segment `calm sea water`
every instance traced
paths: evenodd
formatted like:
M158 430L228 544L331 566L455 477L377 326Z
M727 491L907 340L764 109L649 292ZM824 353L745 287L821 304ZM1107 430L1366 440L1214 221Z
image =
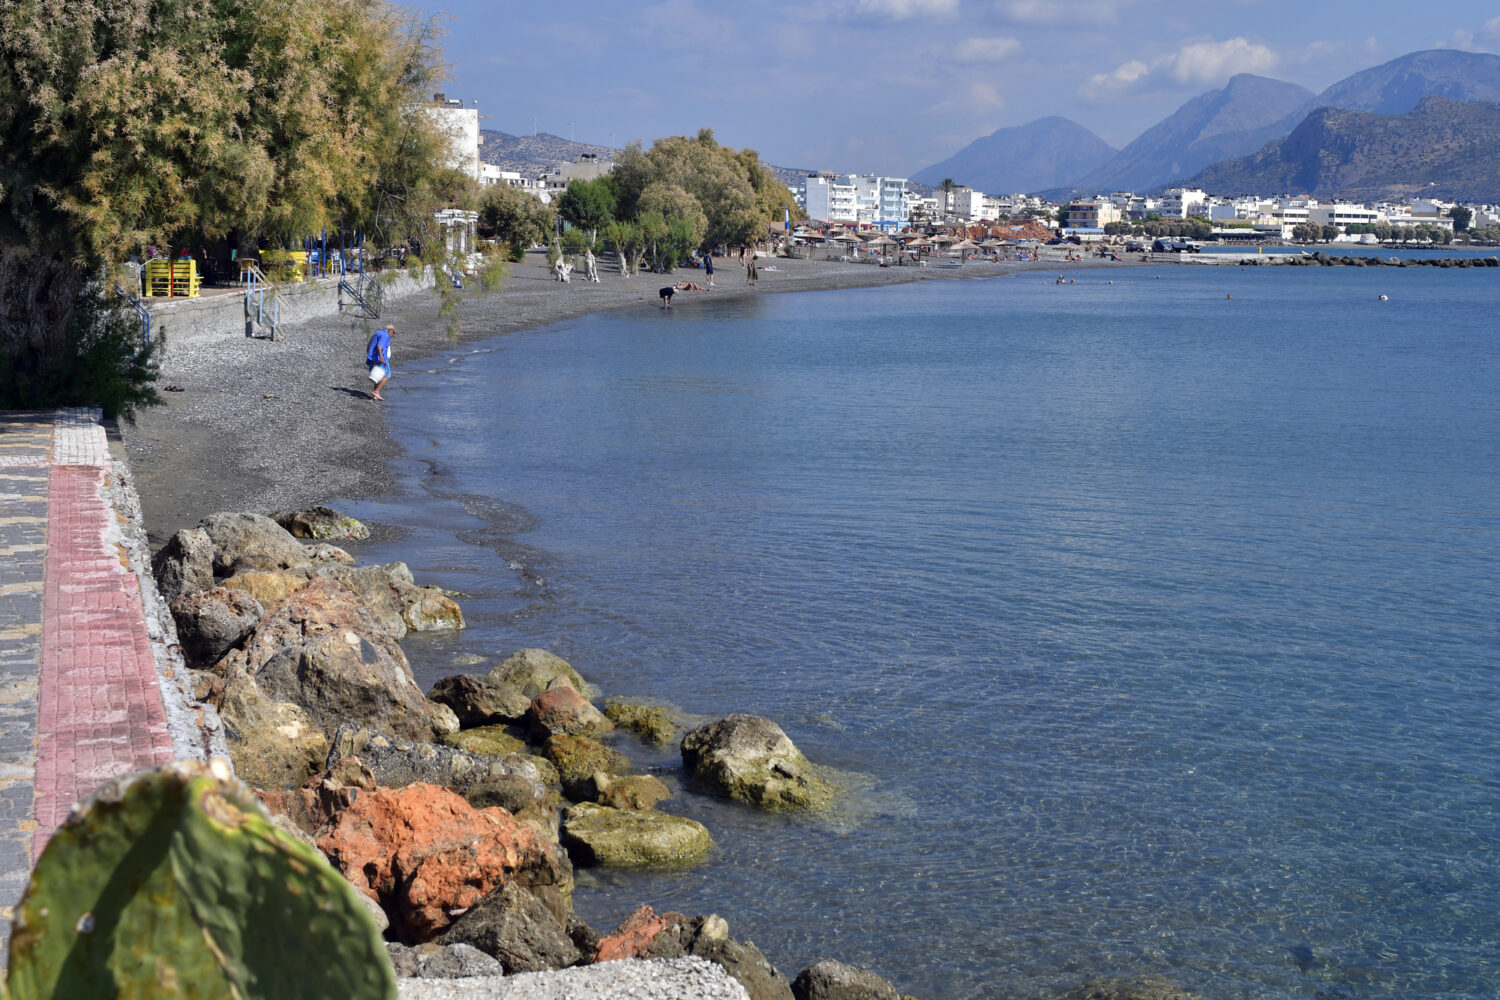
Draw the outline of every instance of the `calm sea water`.
M408 454L395 500L346 506L408 530L377 554L409 561L420 578L467 592L468 632L406 643L423 685L481 655L540 645L564 655L606 692L670 703L695 718L746 710L775 718L812 759L849 772L853 786L839 814L818 821L763 815L680 788L668 807L708 824L719 848L702 869L674 874L583 873L577 909L604 930L639 904L723 915L789 975L825 955L868 966L922 997L1050 997L1101 974L1158 975L1213 998L1491 998L1500 991L1500 341L1493 317L1500 271L1167 268L1079 272L1063 287L1040 275L786 296L599 316L464 348L401 373L387 414ZM674 779L677 757L623 743L635 762Z

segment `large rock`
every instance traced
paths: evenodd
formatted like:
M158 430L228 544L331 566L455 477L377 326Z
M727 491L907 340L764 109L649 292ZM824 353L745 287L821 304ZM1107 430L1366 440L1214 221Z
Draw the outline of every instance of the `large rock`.
M213 546L213 571L218 576L229 575L234 567L243 560L252 560L269 568L284 569L309 564L309 558L303 545L273 520L262 515L240 512L219 512L211 515L201 521L197 527L206 532Z
M669 746L676 738L679 727L671 711L664 707L633 703L618 699L610 699L605 702L604 715L619 728L634 734L644 741L660 747Z
M260 602L247 593L216 587L208 590L186 592L173 599L170 606L184 658L191 669L206 669L211 667L231 649L239 645L254 630L264 611Z
M370 537L370 530L360 521L326 506L319 505L302 510L284 510L273 513L270 517L296 538L319 540L364 540Z
M758 716L735 714L693 730L684 737L680 749L685 766L702 787L717 794L769 810L825 810L831 806L835 792L833 784L820 775L775 722Z
M431 713L399 646L354 594L335 581L319 579L273 605L245 644L248 670L269 697L302 705L325 734L331 734L345 721L352 720L397 736L420 740L431 737Z
M565 968L578 962L582 956L570 938L564 925L545 904L514 882L507 882L461 915L436 942L442 944L467 944L498 960L507 975Z
M300 786L323 769L329 742L299 705L271 700L243 671L237 670L226 677L218 708L235 773L246 783L261 789L285 789Z
M253 597L264 607L269 607L293 593L305 588L312 578L307 567L290 570L243 570L222 580L221 585L226 588L245 593Z
M516 722L524 718L532 700L517 688L493 679L490 675L459 674L442 678L433 685L427 695L430 700L448 705L455 712L462 726L484 726L500 723Z
M324 564L334 564L353 565L355 561L354 557L344 549L328 543L303 543L310 561L315 565Z
M688 868L702 861L714 845L706 828L691 819L652 811L620 810L592 803L581 803L566 810L562 824L562 839L578 863L620 868Z
M442 736L440 741L445 745L468 753L492 756L500 756L523 753L527 747L525 741L515 736L504 726L478 726L471 729L461 730ZM452 712L445 706L441 706L445 710Z
M587 798L594 774L601 771L613 774L620 773L627 769L628 761L619 753L585 737L558 735L547 739L541 747L542 755L556 766L563 790L575 798Z
M393 738L364 728L347 725L338 729L327 754L326 765L330 771L343 758L356 758L370 771L378 785L397 788L421 782L452 789L476 807L499 806L516 816L531 811L545 817L549 826L553 823L552 797L533 758L519 754L492 757L469 753L446 746Z
M338 580L363 599L390 634L399 640L409 631L437 631L462 629L465 625L461 609L453 600L435 589L416 586L406 565L398 562L380 566L350 566L335 564L321 564L312 569L313 575Z
M599 710L568 684L560 684L544 692L532 701L528 713L528 720L534 733L543 737L561 734L591 737L599 737L613 732L614 726Z
M900 1000L901 995L892 984L874 973L833 960L822 960L801 972L792 982L791 989L796 1000Z
M387 942L387 949L398 977L424 979L447 979L504 976L503 966L494 958L467 944L456 944L441 946L431 943L414 946L403 945L397 942Z
M589 798L602 805L618 809L641 811L653 808L656 803L671 796L671 792L661 780L651 775L639 775L617 776L597 771L589 781L592 788Z
M519 651L490 670L489 676L496 681L518 689L530 700L540 695L556 682L566 683L585 697L591 697L592 691L580 675L562 658L541 649L529 648Z
M446 930L457 916L506 883L514 882L521 888L560 886L564 876L556 851L532 830L499 808L475 810L455 793L431 785L416 784L400 789L379 788L360 794L338 814L330 828L318 840L318 846L358 889L378 900L392 917L392 929L407 943L431 940Z
M794 1000L790 985L751 941L739 942L730 937L727 922L716 915L689 918L677 912L667 912L658 916L643 906L629 917L617 932L600 940L596 953L597 961L623 958L670 959L692 955L718 964L740 982L752 1000Z
M409 630L419 632L461 630L467 626L460 606L453 599L436 588L413 586L402 590L403 618Z
M213 544L207 533L200 528L178 530L152 559L153 572L159 592L169 602L184 594L210 589L214 585L213 562Z

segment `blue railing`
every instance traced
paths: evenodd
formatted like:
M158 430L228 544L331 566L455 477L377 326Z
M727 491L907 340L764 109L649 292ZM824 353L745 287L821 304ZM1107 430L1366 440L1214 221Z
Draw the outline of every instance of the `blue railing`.
M280 340L279 315L279 301L265 276L258 267L252 264L246 267L246 314L257 324L270 330L272 340Z
M137 296L133 295L118 281L113 281L113 287L117 295L129 302L136 313L141 326L141 335L143 344L149 346L152 341L152 315Z

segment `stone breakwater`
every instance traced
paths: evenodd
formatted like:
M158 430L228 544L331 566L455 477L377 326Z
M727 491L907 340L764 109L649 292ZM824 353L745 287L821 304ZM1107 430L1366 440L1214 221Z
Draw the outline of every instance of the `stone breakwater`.
M612 933L599 934L573 910L574 867L677 868L698 864L713 851L712 834L699 823L657 808L671 793L655 776L631 773L630 741L671 742L683 728L664 709L613 698L598 708L596 689L561 658L540 649L519 650L483 673L451 675L420 692L398 641L412 631L461 630L464 613L452 596L417 582L403 563L361 567L339 543L368 536L363 525L326 507L272 513L220 512L172 535L153 560L155 579L169 610L193 692L221 721L230 760L280 827L314 847L355 887L386 936L397 973L421 979L549 972L629 959L703 960L723 970L753 1000L901 994L875 974L826 961L789 980L750 941L734 939L724 918L639 909ZM825 811L838 795L837 777L807 760L774 721L732 714L687 733L680 742L685 769L703 790L759 809Z
M1487 268L1500 267L1500 257L1461 257L1407 258L1352 255L1331 255L1320 251L1311 254L1297 255L1281 255L1272 260L1261 260L1247 254L1243 262L1248 264L1273 263L1288 266L1321 266L1388 267Z

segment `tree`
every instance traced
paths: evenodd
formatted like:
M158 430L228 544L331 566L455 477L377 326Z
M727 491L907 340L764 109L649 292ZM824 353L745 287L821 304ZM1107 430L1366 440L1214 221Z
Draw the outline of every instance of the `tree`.
M950 177L944 177L939 186L944 193L943 210L945 215L952 211L952 192L956 186L954 180Z
M592 181L572 180L559 199L557 207L558 214L571 225L588 230L593 234L613 220L619 199L619 183L607 174Z
M97 294L88 277L151 245L163 248L217 238L292 240L343 223L391 243L410 242L438 251L431 210L467 188L468 180L443 165L447 137L417 106L440 72L436 28L381 0L322 0L315 4L181 0L169 5L113 0L82 3L6 0L0 7L0 362L12 366L13 400L32 400L65 367L73 315Z
M478 212L478 224L482 233L510 245L513 257L532 245L545 241L554 229L554 212L534 195L522 189L501 184L486 188L480 198Z
M1456 205L1447 212L1454 224L1453 228L1454 232L1461 233L1468 229L1473 217L1473 210L1461 205Z

